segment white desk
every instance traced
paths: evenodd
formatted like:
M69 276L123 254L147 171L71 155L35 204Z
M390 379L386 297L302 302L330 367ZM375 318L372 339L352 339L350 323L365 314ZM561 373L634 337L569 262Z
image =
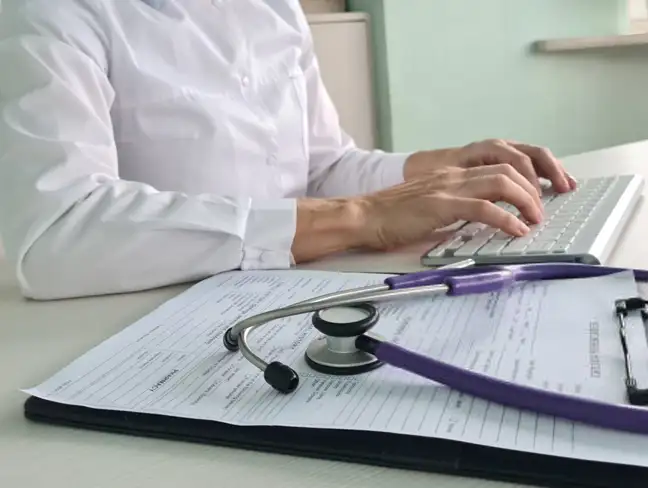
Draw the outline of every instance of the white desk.
M391 488L395 486L450 488L478 488L519 486L437 475L297 458L197 445L65 429L30 423L23 418L22 407L25 396L17 390L39 383L99 342L115 333L183 289L178 287L130 295L41 303L28 303L22 300L15 288L12 275L6 264L0 263L0 486L10 488L18 487L83 488L177 487L186 482L191 488L240 486L244 487L321 488ZM569 158L565 162L575 175L602 175L617 172L636 172L648 176L648 142L635 144ZM623 240L610 261L615 265L648 268L648 255L644 249L648 237L648 210L643 201ZM321 267L330 268L355 269L371 267L376 270L405 271L418 268L418 252L362 259L356 258L334 260Z

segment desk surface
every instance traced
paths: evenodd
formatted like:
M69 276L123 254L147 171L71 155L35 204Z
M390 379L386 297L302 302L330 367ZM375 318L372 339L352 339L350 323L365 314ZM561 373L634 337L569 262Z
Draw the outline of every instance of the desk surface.
M129 295L82 299L57 302L29 303L22 300L15 287L12 274L5 263L0 262L0 486L28 488L46 486L53 487L176 487L187 480L192 488L236 485L250 487L369 488L394 487L480 488L521 486L514 485L324 461L287 457L205 446L72 430L29 423L23 418L22 409L25 396L19 390L39 383L77 357L184 289L176 287ZM620 173L641 173L648 179L648 141L566 158L565 163L575 176L593 176ZM648 256L644 249L648 236L648 209L643 201L608 264L648 268ZM419 268L419 250L385 256L351 256L330 260L314 267L328 269L403 272Z

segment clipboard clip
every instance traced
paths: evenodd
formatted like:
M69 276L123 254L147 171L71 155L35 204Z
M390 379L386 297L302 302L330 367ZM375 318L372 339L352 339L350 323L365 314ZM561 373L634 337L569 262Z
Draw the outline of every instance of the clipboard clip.
M632 362L629 351L626 331L627 327L626 322L626 317L633 312L639 313L645 325L648 320L648 301L640 297L632 297L625 299L620 299L615 302L615 309L619 324L619 333L621 344L624 354L626 376L625 381L626 389L629 403L638 406L644 406L648 405L648 388L639 388L637 381L632 372Z

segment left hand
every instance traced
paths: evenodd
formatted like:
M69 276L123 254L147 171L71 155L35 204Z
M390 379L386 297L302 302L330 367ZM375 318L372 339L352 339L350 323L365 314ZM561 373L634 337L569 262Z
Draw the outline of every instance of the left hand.
M523 176L541 193L539 178L545 178L551 182L554 190L560 193L568 192L576 188L576 182L566 171L561 164L548 149L527 144L494 139L473 143L462 147L432 151L422 151L411 156L405 166L405 180L411 180L420 178L446 167L467 168L490 165L507 164L512 166Z

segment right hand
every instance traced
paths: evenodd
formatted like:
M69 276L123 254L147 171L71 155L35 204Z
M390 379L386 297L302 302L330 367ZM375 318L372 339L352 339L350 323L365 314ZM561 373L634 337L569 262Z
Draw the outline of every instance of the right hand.
M379 250L389 250L425 241L438 231L460 221L466 221L482 223L517 237L523 236L530 231L525 222L536 224L543 220L543 208L537 189L511 165L502 164L469 168L447 168L439 170L422 179L413 180L360 198L359 202L363 210L364 223L361 239L364 247ZM520 211L520 219L492 202L510 203Z

